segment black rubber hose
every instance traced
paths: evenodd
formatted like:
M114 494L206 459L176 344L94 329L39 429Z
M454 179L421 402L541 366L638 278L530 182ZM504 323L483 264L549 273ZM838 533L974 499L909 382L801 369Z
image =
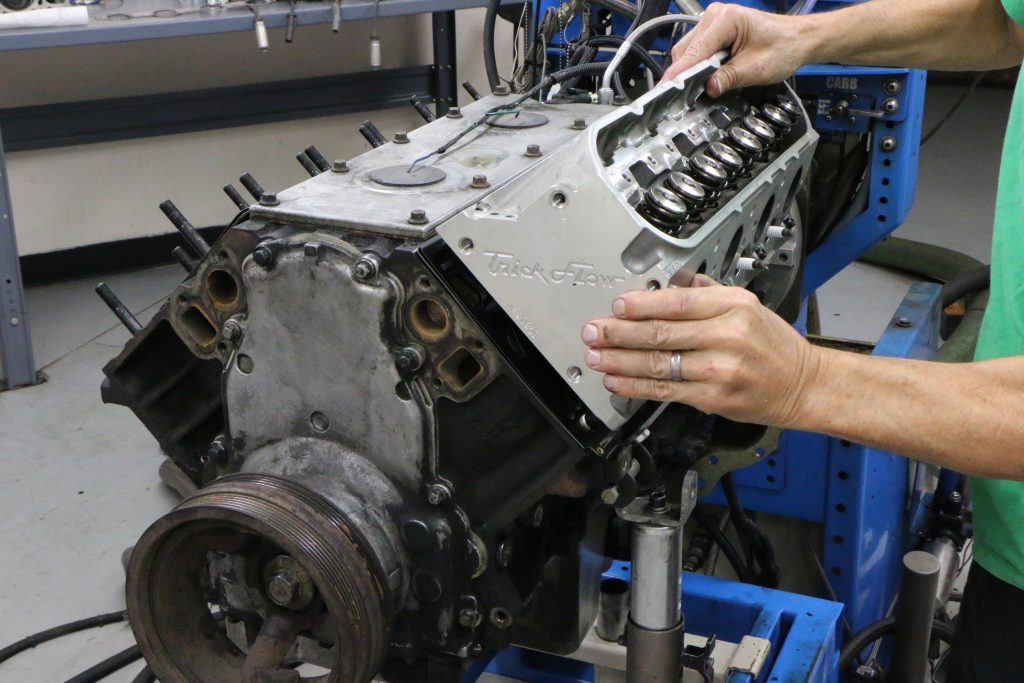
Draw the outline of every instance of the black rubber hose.
M741 505L731 473L725 473L720 480L731 510L730 518L739 534L745 536L753 549L760 568L757 582L763 586L771 588L779 587L780 572L776 562L774 547L771 542L748 516Z
M485 70L492 93L501 82L497 67L495 41L495 32L500 0L489 0L484 20L483 33L483 46Z
M714 519L699 503L694 509L694 515L698 522L712 537L719 546L722 552L726 557L740 581L744 583L752 584L756 583L750 574L738 552L719 527Z
M625 42L622 37L611 35L592 36L583 43L574 51L570 63L570 67L580 63L602 63L592 61L596 55L598 47L619 47ZM630 52L636 55L645 66L649 69L656 80L660 80L664 74L664 69L648 51L639 45L631 43ZM573 88L580 77L576 77L565 82L565 88ZM625 90L620 85L619 90Z
M967 296L989 287L991 272L990 266L986 265L957 276L947 282L942 289L941 298L941 306L945 308L957 301Z
M889 616L866 627L852 636L846 643L840 653L839 665L840 671L850 664L859 653L872 643L894 632L896 620L894 616ZM932 623L932 638L938 638L948 644L952 644L954 632L953 626L937 620Z
M139 672L133 680L132 683L154 683L156 679L152 669L147 665Z
M69 679L64 683L95 683L130 664L142 658L141 648L137 645L133 645Z
M27 637L0 650L0 664L24 651L33 648L38 645L63 636L89 629L126 621L128 616L126 610L112 613L103 614L72 622L43 631Z

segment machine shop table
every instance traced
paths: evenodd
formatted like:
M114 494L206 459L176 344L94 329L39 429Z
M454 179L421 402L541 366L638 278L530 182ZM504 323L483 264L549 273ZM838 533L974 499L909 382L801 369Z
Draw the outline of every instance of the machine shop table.
M456 101L455 12L486 5L480 0L341 0L341 22L379 18L432 14L433 64L263 84L85 102L0 109L0 390L34 384L37 380L24 299L4 151L20 151L194 131L383 108L406 103L412 93L433 99L440 114ZM254 30L254 12L247 8L206 7L203 0L110 0L87 8L91 20L88 26L0 30L0 52L93 45ZM332 2L297 2L297 27L331 24ZM286 1L256 6L268 29L285 27L290 8ZM108 19L109 15L138 14L184 11L174 16ZM294 45L302 45L300 29ZM102 117L88 115L102 110Z

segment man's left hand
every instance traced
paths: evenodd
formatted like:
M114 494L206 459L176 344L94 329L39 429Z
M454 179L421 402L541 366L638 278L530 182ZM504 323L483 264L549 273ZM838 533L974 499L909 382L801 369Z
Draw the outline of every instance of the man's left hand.
M759 302L755 294L740 287L722 286L705 275L697 275L691 287L629 292L615 299L612 306L614 317L595 319L582 329L586 365L605 374L604 385L610 391L623 397L682 402L708 413L719 414L733 420L786 427L793 424L820 363L818 352L790 325ZM672 381L670 366L672 351L681 351L679 368L683 381Z

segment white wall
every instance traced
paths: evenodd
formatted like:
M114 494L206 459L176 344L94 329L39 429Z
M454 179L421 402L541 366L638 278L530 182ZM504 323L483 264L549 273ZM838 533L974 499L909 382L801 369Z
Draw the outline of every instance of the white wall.
M356 130L361 121L371 117L385 134L415 128L423 122L410 106L396 109L126 141L8 154L7 163L20 253L31 254L174 231L156 207L170 197L197 226L222 224L231 217L232 206L219 188L236 178L248 169L267 189L283 189L308 177L295 160L295 155L312 143L329 158L351 158L370 148ZM360 71L368 68L369 22L350 22L335 36L326 25L298 27L293 45L283 43L283 30L271 31L271 51L259 53L251 32L87 47L0 53L0 108L186 90ZM430 16L382 20L377 27L383 43L383 68L430 63L432 52ZM468 79L486 93L481 44L483 9L457 12L458 82ZM509 55L510 25L501 21L499 55Z

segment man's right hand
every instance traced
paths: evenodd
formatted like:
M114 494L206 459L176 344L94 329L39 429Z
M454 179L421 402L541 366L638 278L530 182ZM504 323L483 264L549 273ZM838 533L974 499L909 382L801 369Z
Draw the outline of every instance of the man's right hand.
M734 88L752 85L763 85L781 82L809 60L811 47L804 31L807 18L766 13L738 5L715 3L709 6L698 23L672 49L673 64L666 70L664 79L669 79L724 49L729 50L732 56L708 81L707 92L714 98Z

